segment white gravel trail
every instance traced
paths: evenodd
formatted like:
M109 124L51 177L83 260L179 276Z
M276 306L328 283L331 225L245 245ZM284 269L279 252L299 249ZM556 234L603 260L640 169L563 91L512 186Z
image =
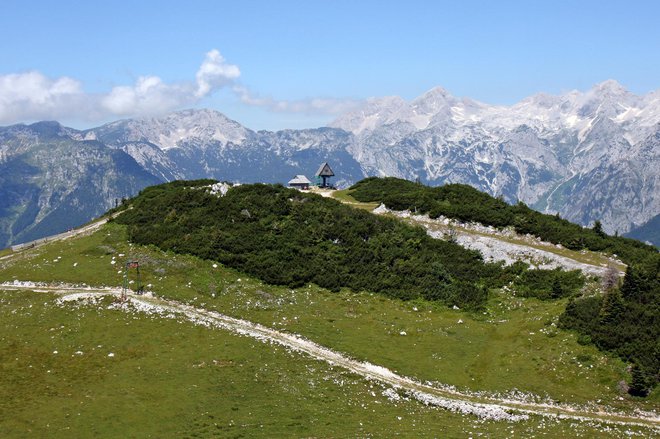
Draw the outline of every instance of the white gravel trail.
M517 261L525 262L533 269L548 269L561 268L567 270L580 270L586 275L593 275L601 277L605 274L610 266L623 265L621 261L612 258L609 265L597 265L581 262L539 247L550 249L558 246L530 236L521 237L511 230L500 231L493 227L475 223L463 223L456 220L444 217L432 219L427 215L419 215L406 211L393 211L381 205L372 212L378 214L388 214L407 219L425 228L429 236L436 239L446 239L446 232L452 232L457 243L466 248L479 251L486 261L502 261L506 265L510 265ZM507 240L514 237L531 241L529 245L514 243Z
M622 413L599 411L565 405L555 405L480 396L459 392L452 389L420 382L398 374L384 367L367 362L356 360L306 339L299 335L279 331L256 323L174 301L159 298L148 292L143 295L128 294L123 302L118 302L112 307L129 312L142 312L167 318L181 318L206 327L223 329L265 342L276 343L296 352L303 353L334 366L342 367L369 380L374 380L390 386L426 404L491 420L514 422L528 419L530 414L559 419L571 419L596 425L609 424L649 427L660 434L660 418L654 413L643 413L632 415ZM98 288L85 286L59 285L47 285L31 282L14 281L0 284L0 290L28 290L55 293L59 295L58 302L64 305L68 302L79 301L89 301L92 305L100 296L111 295L121 298L122 288Z

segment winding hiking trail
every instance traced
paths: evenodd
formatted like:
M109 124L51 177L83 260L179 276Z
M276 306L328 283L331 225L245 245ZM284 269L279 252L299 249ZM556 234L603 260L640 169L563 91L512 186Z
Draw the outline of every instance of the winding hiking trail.
M283 332L249 321L235 318L216 312L157 297L149 292L140 296L130 292L114 308L129 312L142 312L167 318L178 318L211 328L218 328L265 342L276 343L293 351L305 354L334 366L341 367L366 379L378 381L426 404L491 420L514 422L528 419L529 414L558 419L567 419L598 424L647 427L660 434L660 417L653 413L641 413L634 416L629 414L592 410L564 405L544 404L472 395L418 381L395 373L384 367L356 360L292 333ZM64 306L67 302L86 301L94 304L96 298L109 295L121 298L122 288L100 288L65 285L45 285L24 280L0 284L0 290L25 290L58 294L58 303Z

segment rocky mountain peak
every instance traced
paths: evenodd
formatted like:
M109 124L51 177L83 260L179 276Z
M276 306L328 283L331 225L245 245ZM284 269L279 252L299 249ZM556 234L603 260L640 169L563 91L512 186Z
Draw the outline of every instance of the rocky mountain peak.
M447 103L456 99L444 88L439 86L431 89L412 101L413 105L417 104L428 103Z
M626 111L629 107L638 105L640 101L638 97L631 93L617 82L613 80L608 80L598 84L581 96L577 113L580 117L589 118L600 116L613 118Z
M592 89L593 92L602 96L606 96L610 97L621 96L629 93L628 90L615 80L609 79L595 85Z
M224 146L229 143L240 144L247 136L250 131L237 122L228 118L223 114L217 111L205 109L188 109L171 113L161 117L124 120L108 124L93 130L97 138L110 143L121 144L128 142L148 142L158 146L163 150L180 147L192 141L202 144L214 143Z
M432 116L443 110L448 111L448 108L452 106L457 100L445 89L441 87L435 87L422 95L411 102L411 109L418 115L423 115Z
M28 125L28 128L34 133L41 136L48 137L53 137L57 136L66 135L65 131L63 127L59 122L55 121L41 121Z

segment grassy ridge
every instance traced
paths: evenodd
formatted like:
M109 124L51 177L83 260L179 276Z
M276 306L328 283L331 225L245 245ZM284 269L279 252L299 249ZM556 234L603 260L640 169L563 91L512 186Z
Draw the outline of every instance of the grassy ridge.
M233 188L225 197L217 197L202 189L193 189L179 185L162 185L147 189L132 202L133 209L121 215L117 221L129 225L129 236L132 241L218 261L256 276L268 283L296 287L310 282L335 291L346 286L356 291L368 290L403 299L425 298L463 307L478 307L484 304L487 294L486 287L498 282L499 266L484 264L477 252L466 250L455 244L430 239L421 229L404 225L394 219L382 218L342 205L337 201L276 186L250 185Z
M516 424L483 421L425 407L409 400L394 404L382 396L379 387L313 361L234 336L177 322L90 308L64 309L55 307L48 295L0 292L0 402L0 437L23 437L29 433L46 437L97 436L212 437L352 436L455 437L479 436L620 437L628 427L603 429L593 425L532 417L528 422ZM109 223L93 235L50 244L18 255L12 262L0 262L0 282L15 279L121 285L123 262L139 258L145 282L160 295L301 334L330 347L424 380L436 380L466 389L505 392L516 389L568 403L597 401L622 409L657 407L657 391L646 402L618 395L615 382L628 378L623 362L576 343L575 335L556 329L556 322L567 300L547 301L514 297L504 293L493 293L483 314L444 309L429 301L402 302L366 293L330 293L313 285L295 289L265 284L238 272L195 257L127 243L127 226ZM97 346L110 347L119 361L108 364L107 352ZM54 348L67 355L53 356Z

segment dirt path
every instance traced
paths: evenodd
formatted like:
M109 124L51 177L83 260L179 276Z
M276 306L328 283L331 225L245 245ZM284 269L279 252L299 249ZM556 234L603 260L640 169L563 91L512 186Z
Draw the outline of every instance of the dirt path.
M420 401L425 404L444 408L453 411L474 415L486 419L514 422L527 419L530 414L553 418L569 419L596 424L610 424L649 427L660 434L660 418L654 413L641 413L637 415L592 410L564 405L551 405L483 397L459 392L436 385L427 384L395 373L384 367L356 360L306 339L298 335L279 331L248 321L231 317L220 313L156 297L151 294L137 295L131 293L117 308L130 312L143 312L170 318L180 318L212 328L219 328L266 342L274 342L289 349L346 369L367 379L378 381L385 385L394 387L387 393L394 399L398 399L398 393L403 393ZM0 289L11 290L27 290L59 294L59 303L64 304L71 301L88 300L105 295L121 296L121 288L78 287L66 285L50 286L27 282L0 283Z
M12 253L0 257L0 261L10 259L16 256L26 250L30 250L52 242L66 240L78 236L91 233L97 230L108 222L110 218L114 218L122 212L117 212L108 217L100 219L82 227L58 234L21 244L11 246Z

